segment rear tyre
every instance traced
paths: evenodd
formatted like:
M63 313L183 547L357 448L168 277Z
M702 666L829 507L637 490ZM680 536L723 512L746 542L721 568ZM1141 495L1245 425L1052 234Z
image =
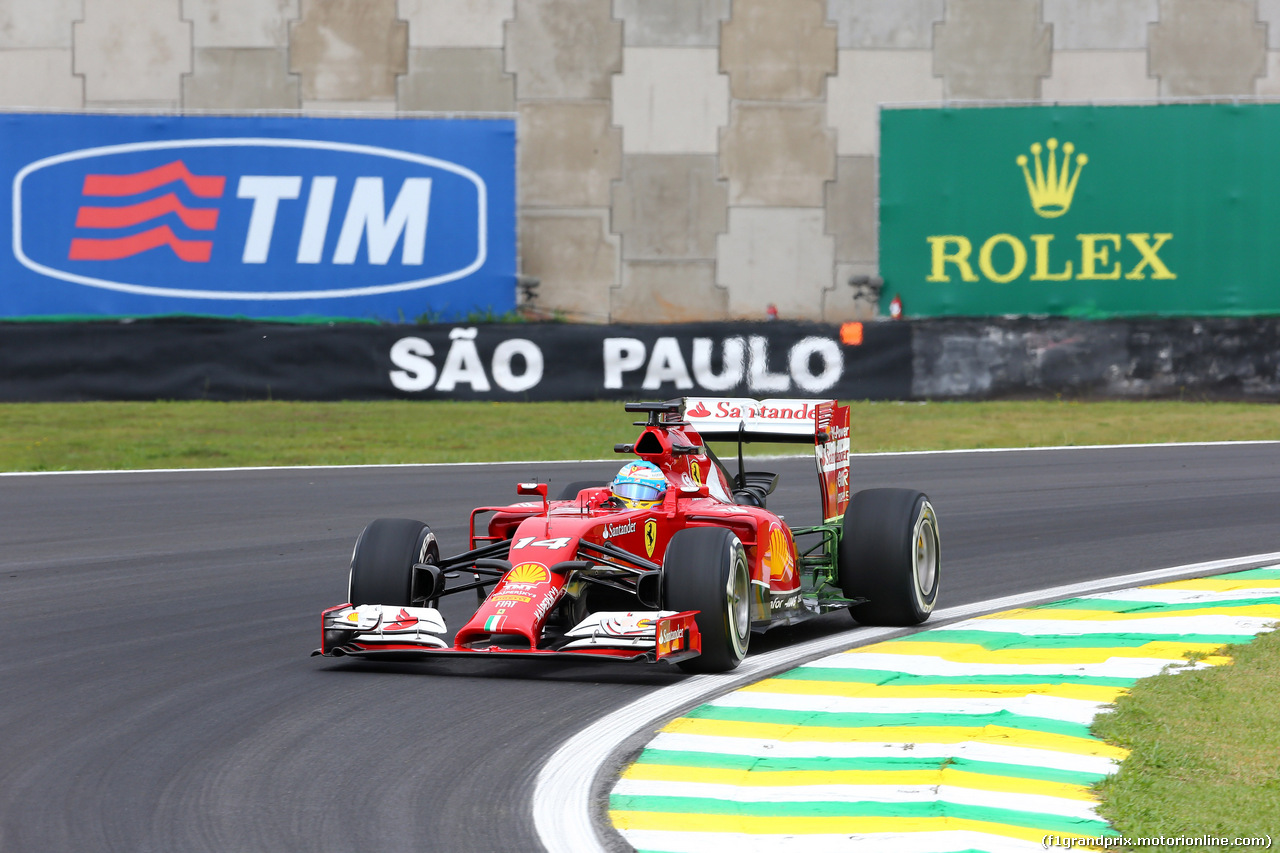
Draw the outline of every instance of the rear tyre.
M606 483L595 481L576 481L568 484L563 488L559 494L558 500L575 500L581 490L595 488L606 485Z
M364 529L356 543L351 564L348 600L353 604L375 604L397 606L410 606L413 600L413 565L420 562L439 563L439 549L434 535L424 522L406 519L384 518L375 520Z
M702 650L700 656L677 663L684 671L697 673L724 672L736 668L747 653L750 637L750 578L744 548L735 534L724 528L691 528L676 532L668 544L663 562L662 579L662 596L665 609L675 611L697 610L695 621L701 636Z
M869 625L907 626L924 622L934 609L940 576L940 543L936 514L926 495L918 491L902 489L872 489L859 492L853 496L843 520L843 534L838 556L839 582L846 597L869 599L866 603L850 606L851 613L858 622Z

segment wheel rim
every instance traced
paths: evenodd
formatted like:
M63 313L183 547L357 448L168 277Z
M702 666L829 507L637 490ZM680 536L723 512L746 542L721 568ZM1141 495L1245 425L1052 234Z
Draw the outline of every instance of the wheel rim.
M939 553L937 529L932 509L926 502L916 523L914 533L913 565L918 594L922 603L926 603L930 596L934 593L938 575L938 561Z
M745 555L740 544L736 542L730 553L731 564L726 592L727 598L728 633L734 648L735 656L739 659L745 656L750 627L750 585L746 567Z

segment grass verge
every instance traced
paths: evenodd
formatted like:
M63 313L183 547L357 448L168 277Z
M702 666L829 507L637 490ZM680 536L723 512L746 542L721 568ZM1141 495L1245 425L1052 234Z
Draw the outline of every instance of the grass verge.
M632 441L638 431L619 403L355 402L351 403L258 402L91 402L67 404L0 403L0 470L20 471L482 461L609 458L614 443ZM902 403L852 402L854 452L1280 438L1280 409L1270 404L1176 402L1071 402L1061 401ZM780 449L761 445L754 452Z
M1117 774L1101 783L1102 813L1126 837L1176 836L1255 837L1269 834L1280 843L1280 701L1280 632L1271 632L1249 644L1227 647L1234 664L1146 679L1118 701L1116 713L1100 716L1093 725L1094 734L1132 751ZM1211 846L1187 846L1186 850L1218 849Z

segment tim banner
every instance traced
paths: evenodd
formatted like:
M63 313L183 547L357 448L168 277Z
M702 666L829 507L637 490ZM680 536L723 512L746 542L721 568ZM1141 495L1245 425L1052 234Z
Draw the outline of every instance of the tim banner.
M782 322L747 324L704 323L663 326L606 326L561 324L407 325L348 323L333 325L218 321L187 319L133 323L0 323L0 401L199 399L222 400L273 399L313 400L390 399L523 401L527 400L666 399L683 396L792 397L858 399L905 399L912 384L912 331L906 323L828 325Z
M1280 314L1280 170L1273 146L1280 137L1280 104L1171 104L1143 106L1054 106L884 109L881 113L880 254L884 309L897 294L907 317L1045 315L1082 317Z
M12 199L0 208L11 248L0 252L0 318L137 317L167 315L273 318L451 319L473 311L510 312L515 304L515 123L509 119L238 117L0 114L0 170Z

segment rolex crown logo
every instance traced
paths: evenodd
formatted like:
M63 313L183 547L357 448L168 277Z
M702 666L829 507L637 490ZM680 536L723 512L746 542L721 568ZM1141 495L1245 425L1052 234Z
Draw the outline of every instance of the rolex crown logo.
M1063 155L1059 169L1057 154L1058 140L1051 137L1047 142L1047 171L1041 160L1042 146L1037 142L1029 146L1034 159L1034 178L1028 167L1027 155L1019 155L1016 159L1024 174L1032 206L1038 215L1045 218L1055 218L1066 213L1070 206L1081 170L1088 161L1088 157L1082 153L1076 156L1076 169L1071 172L1071 156L1075 149L1070 141L1062 146Z

